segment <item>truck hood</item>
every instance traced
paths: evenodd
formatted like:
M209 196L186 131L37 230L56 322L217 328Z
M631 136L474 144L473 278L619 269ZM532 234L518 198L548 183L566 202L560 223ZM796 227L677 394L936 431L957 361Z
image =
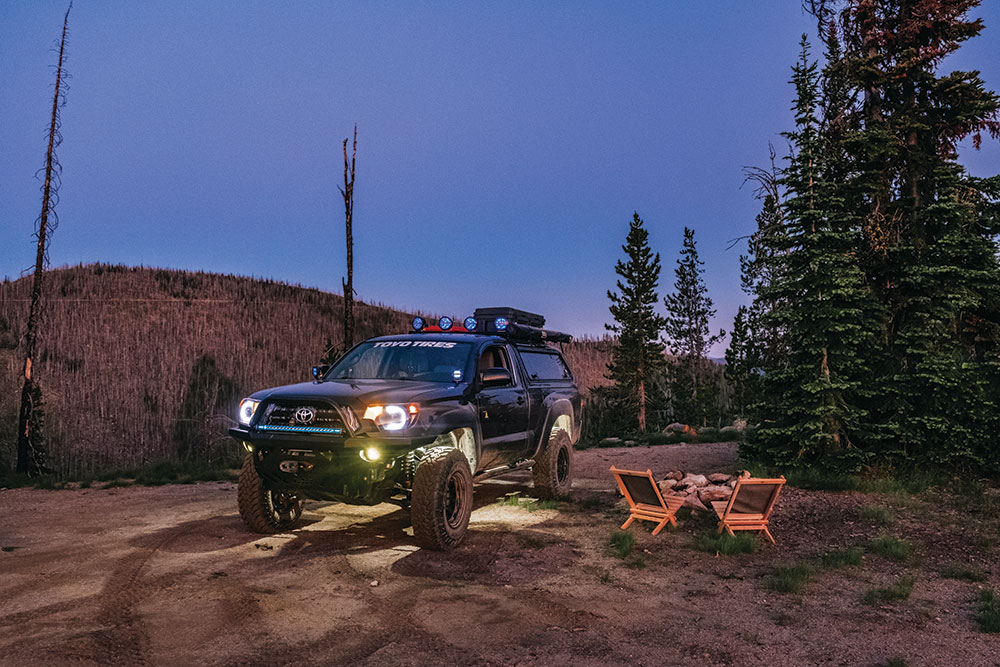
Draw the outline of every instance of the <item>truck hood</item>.
M346 405L357 409L367 405L416 403L427 404L460 397L468 386L465 382L459 384L405 380L365 379L335 379L322 382L308 382L273 388L256 392L250 397L256 400L320 400L340 405Z

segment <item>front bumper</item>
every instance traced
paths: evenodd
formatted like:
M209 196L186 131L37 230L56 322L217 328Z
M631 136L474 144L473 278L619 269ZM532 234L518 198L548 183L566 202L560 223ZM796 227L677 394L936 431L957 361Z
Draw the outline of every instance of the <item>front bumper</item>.
M270 489L293 491L308 498L369 505L383 502L392 496L406 491L412 471L408 467L408 454L434 441L434 436L406 437L384 437L380 434L364 434L358 437L350 437L284 432L263 432L251 429L231 428L228 433L251 453L258 475ZM377 461L367 461L360 454L368 448L375 448L381 453Z

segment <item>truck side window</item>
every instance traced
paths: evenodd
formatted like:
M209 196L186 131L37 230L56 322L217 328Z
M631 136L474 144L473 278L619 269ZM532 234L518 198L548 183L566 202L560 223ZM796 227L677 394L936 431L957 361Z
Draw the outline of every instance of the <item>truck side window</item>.
M541 381L572 380L572 375L561 356L554 352L531 351L521 350L521 356L531 382Z
M478 372L481 373L486 370L492 368L501 368L506 370L510 373L516 385L516 376L513 369L506 351L502 346L494 346L486 349L480 357Z

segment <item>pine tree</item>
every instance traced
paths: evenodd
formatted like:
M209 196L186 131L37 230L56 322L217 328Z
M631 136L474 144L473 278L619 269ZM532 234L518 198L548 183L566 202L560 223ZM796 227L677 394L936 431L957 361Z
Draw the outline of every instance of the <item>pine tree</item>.
M615 324L605 324L606 328L617 335L617 343L612 351L612 361L608 364L609 377L614 380L626 404L635 410L636 422L640 432L647 429L647 407L650 402L649 390L655 377L662 372L665 365L664 347L659 338L665 321L653 308L658 301L657 289L661 266L659 253L652 253L648 243L648 233L636 211L633 216L623 249L627 261L617 261L615 269L620 278L616 283L618 292L607 291L611 304L609 308Z
M762 391L762 380L765 374L784 368L787 358L783 324L769 315L782 303L776 300L776 291L769 288L780 282L784 256L788 244L781 203L780 176L774 166L774 152L771 150L772 165L770 170L749 169L747 178L760 184L755 194L762 200L762 211L756 216L757 230L748 238L748 254L740 256L742 289L753 299L744 310L742 323L734 322L734 328L746 328L746 336L735 331L729 347L736 347L732 355L735 362L733 373L738 384L744 386L747 399L741 415L753 424L758 423L762 415L781 409L778 400Z
M867 417L861 396L863 378L870 373L866 353L874 345L875 309L854 251L855 238L850 211L846 209L839 182L832 180L839 148L821 125L820 81L817 63L809 61L808 42L803 35L800 60L793 68L795 129L785 134L793 149L780 181L786 193L783 215L785 234L773 260L780 262L779 279L761 288L761 297L775 305L765 316L765 323L783 332L788 361L765 374L764 389L777 409L766 415L751 448L757 455L779 464L794 465L822 461L830 467L856 468L864 459L855 441L866 433Z
M983 133L1000 136L1000 99L986 88L976 72L937 73L942 60L982 30L982 22L968 19L968 12L980 3L975 0L913 2L906 0L888 0L876 8L868 1L849 2L841 17L846 37L844 62L864 100L858 115L862 126L855 149L859 174L857 190L864 195L866 256L875 288L888 313L885 326L890 367L886 372L890 394L883 415L890 445L882 454L899 461L961 466L998 465L989 445L998 429L997 363L987 350L996 350L999 319L996 303L1000 281L995 228L983 223L991 204L989 180L970 178L956 162L958 140L970 135L977 147Z
M665 335L675 359L672 365L671 385L676 417L691 423L704 425L715 402L709 377L711 373L710 361L707 355L712 346L724 338L725 332L720 330L717 334L710 334L710 318L716 314L702 276L704 263L699 259L692 229L685 227L682 251L675 270L674 292L665 297L667 316L665 320Z
M760 375L760 358L747 306L740 305L735 316L729 345L725 353L726 365L725 374L730 390L730 406L733 416L750 420L752 400L759 393Z

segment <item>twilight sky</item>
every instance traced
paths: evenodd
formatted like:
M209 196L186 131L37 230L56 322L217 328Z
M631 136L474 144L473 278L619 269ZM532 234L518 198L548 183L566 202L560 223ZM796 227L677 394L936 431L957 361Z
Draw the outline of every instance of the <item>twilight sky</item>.
M512 305L546 315L549 326L576 334L602 335L609 317L607 296L633 209L647 222L652 247L662 255L661 292L671 288L684 225L694 227L711 297L719 310L714 326L728 329L740 302L738 248L726 250L731 240L752 231L759 206L743 183L742 166L766 163L769 140L784 155L792 91L787 83L801 32L815 33L798 0L747 2L743 0L647 2L293 2L146 0L142 2L77 0L70 18L69 93L63 116L61 222L49 250L53 266L97 261L262 276L338 292L345 269L341 141L359 126L354 223L356 288L361 299L464 318L477 306ZM34 263L32 227L41 203L35 172L43 165L55 52L66 0L3 0L0 11L0 274L14 278ZM974 14L984 18L987 29L947 63L950 69L980 69L989 88L1000 89L1000 1L988 0ZM979 153L966 149L962 161L978 176L1000 172L1000 146L988 141Z

